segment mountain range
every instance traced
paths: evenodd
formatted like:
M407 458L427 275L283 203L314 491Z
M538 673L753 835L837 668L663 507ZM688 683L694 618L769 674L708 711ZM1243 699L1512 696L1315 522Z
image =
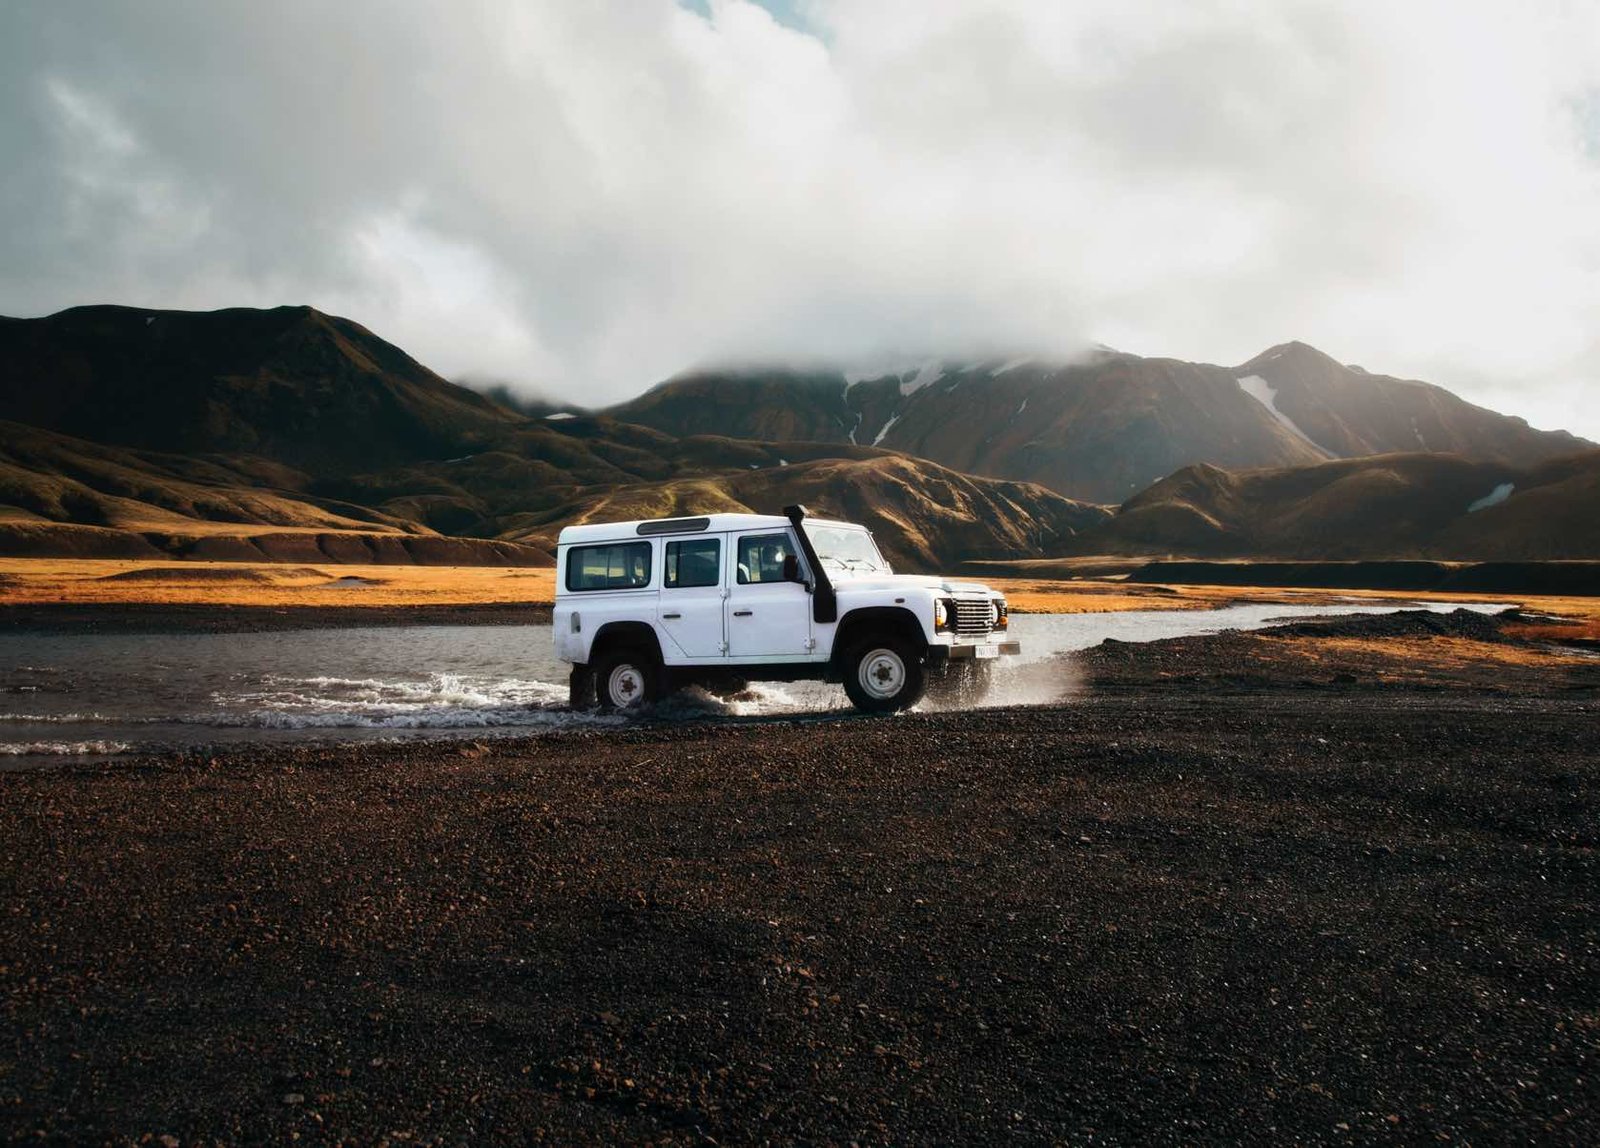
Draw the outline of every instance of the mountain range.
M9 418L0 428L0 548L9 553L310 560L547 562L560 526L590 517L646 514L650 507L715 503L717 508L768 510L803 498L822 513L856 513L877 523L890 560L923 568L936 564L935 547L950 558L1043 555L1077 530L1104 520L1109 512L1029 484L959 475L935 464L871 448L800 442L752 442L704 434L677 436L603 416L533 418L441 378L358 324L302 307L191 313L96 305L33 320L0 319L0 395Z
M891 371L746 369L692 373L674 379L606 412L610 417L676 434L710 432L738 438L796 438L887 447L970 473L1039 483L1067 496L1099 503L1119 503L1182 467L1202 461L1225 468L1281 467L1393 452L1444 452L1515 465L1535 463L1593 446L1565 432L1535 431L1522 420L1476 407L1442 388L1347 367L1308 345L1291 341L1233 368L1130 355L1102 348L1074 361L1019 360L961 363L932 360Z
M928 362L893 371L749 369L688 374L665 382L630 402L593 413L514 405L447 381L357 323L302 307L185 312L93 305L38 319L0 320L0 553L414 562L548 563L558 529L573 522L724 510L770 511L794 501L869 524L897 567L926 570L962 561L1094 553L1334 555L1368 553L1530 558L1599 555L1593 445L1473 406L1437 386L1365 373L1298 343L1283 344L1234 369L1099 350L1077 361ZM1486 507L1466 509L1504 486L1510 490Z

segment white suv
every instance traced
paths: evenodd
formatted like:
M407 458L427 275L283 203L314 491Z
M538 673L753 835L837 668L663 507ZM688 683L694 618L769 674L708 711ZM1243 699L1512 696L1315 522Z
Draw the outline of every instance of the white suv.
M911 707L928 691L943 695L980 694L998 657L1020 653L1020 644L1009 640L1005 598L985 586L932 577L894 576L865 527L806 517L805 507L791 506L780 516L725 514L567 527L559 534L554 636L557 657L572 664L571 699L574 708L628 709L651 702L688 683L736 687L741 681L811 679L842 682L852 702L864 712L891 712Z

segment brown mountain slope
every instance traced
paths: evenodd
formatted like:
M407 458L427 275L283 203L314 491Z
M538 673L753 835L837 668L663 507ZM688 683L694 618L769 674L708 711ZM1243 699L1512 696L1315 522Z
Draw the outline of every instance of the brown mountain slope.
M0 553L9 556L135 557L175 556L231 560L253 560L529 564L549 559L543 552L487 540L442 538L422 523L352 503L316 497L295 488L305 476L255 457L201 459L106 446L0 420Z
M1313 466L1232 472L1205 465L1185 468L1126 502L1110 520L1066 542L1066 551L1082 554L1169 554L1195 557L1366 558L1426 558L1468 560L1539 560L1600 558L1600 450L1523 467L1467 460L1452 455L1403 454L1324 462Z
M1302 342L1279 345L1235 369L1236 376L1261 378L1272 390L1273 404L1312 440L1336 458L1407 452L1451 453L1470 458L1521 465L1575 453L1588 444L1566 433L1534 430L1522 420L1467 403L1445 389L1425 382L1371 374L1359 368L1346 366Z
M245 560L527 564L547 560L557 532L567 522L719 509L772 511L796 499L873 524L886 551L903 563L935 569L945 552L958 557L1033 557L1108 516L1107 509L1072 502L1039 487L970 477L880 450L807 443L763 444L701 436L680 441L642 428L609 425L607 420L571 420L566 430L541 439L569 467L503 450L416 464L394 471L315 482L299 471L252 456L192 457L106 446L19 424L0 422L0 554L13 556L174 557Z
M419 484L407 494L426 495L435 486L454 496L458 477L473 485L484 469L498 476L498 495L517 493L545 504L544 488L658 480L706 468L705 451L681 448L675 435L606 418L530 418L440 378L400 350L353 322L302 307L185 312L101 306L76 308L44 319L0 319L0 399L7 419L96 443L270 472L272 484L337 498L387 479Z
M134 530L154 529L203 522L341 529L372 529L420 532L414 524L358 505L311 497L293 489L304 481L300 474L258 459L201 459L107 446L0 420L0 503L19 513L47 520Z
M301 469L342 473L446 454L495 440L526 420L471 391L447 382L357 324L303 307L186 312L93 305L38 319L0 318L0 400L12 420L97 442L180 454L241 453L263 456Z
M1436 387L1346 369L1303 344L1285 344L1236 369L1100 351L1078 362L932 363L864 380L839 371L759 369L703 372L672 379L608 414L675 434L710 432L733 437L795 436L825 441L879 444L975 474L1039 482L1071 497L1118 502L1178 468L1202 462L1229 468L1295 465L1380 451L1428 449L1525 465L1591 445L1562 432L1535 432L1522 421L1477 408ZM1273 387L1283 396L1274 413Z
M561 526L592 521L687 515L727 511L771 513L782 506L801 501L815 514L862 523L872 529L886 556L902 571L934 572L955 562L1002 556L1035 556L1054 552L1077 532L1090 528L1110 517L1105 508L1069 501L1037 485L975 478L918 459L872 451L865 458L830 458L709 477L623 487L588 496L554 511L547 522L530 526L515 536L533 545L550 548Z

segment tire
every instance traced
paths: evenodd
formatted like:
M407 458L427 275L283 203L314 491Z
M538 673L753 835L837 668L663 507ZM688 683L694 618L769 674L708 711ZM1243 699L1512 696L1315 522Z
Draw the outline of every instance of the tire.
M921 652L898 636L878 635L854 646L844 660L843 679L846 692L858 710L868 713L890 713L909 709L923 697L926 680Z
M624 647L607 651L593 663L593 673L600 708L607 711L632 712L659 701L664 693L662 666L652 653L633 647Z
M586 711L595 705L595 681L592 669L586 666L574 665L569 676L569 708L575 711Z
M991 687L994 673L994 662L989 660L962 659L949 662L939 672L928 675L926 693L930 700L943 707L975 707L982 704Z

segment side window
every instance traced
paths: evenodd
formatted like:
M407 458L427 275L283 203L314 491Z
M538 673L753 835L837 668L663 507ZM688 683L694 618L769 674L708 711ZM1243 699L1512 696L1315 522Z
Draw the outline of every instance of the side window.
M742 584L754 584L783 582L783 558L796 553L790 536L786 533L743 536L739 539L737 549L737 583Z
M575 547L569 551L565 584L569 591L584 591L641 588L649 584L651 577L651 545L648 541Z
M671 588L713 587L720 583L720 538L704 538L691 540L669 542L666 547L664 587Z

